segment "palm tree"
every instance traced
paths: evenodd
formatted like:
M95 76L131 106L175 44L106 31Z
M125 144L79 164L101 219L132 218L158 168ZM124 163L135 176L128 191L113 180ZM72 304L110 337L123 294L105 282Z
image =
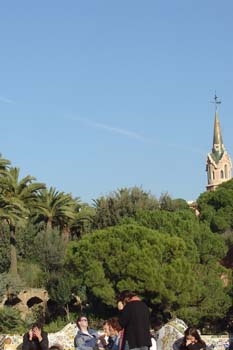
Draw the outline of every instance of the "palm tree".
M11 163L9 160L2 158L1 153L0 155L0 175L6 175L7 170Z
M8 198L1 194L0 199L0 220L4 221L9 224L10 230L10 260L11 262L9 272L14 275L18 274L17 273L17 262L16 241L16 235L15 237L16 226L21 227L25 225L27 217L29 212L22 202L14 198Z
M39 190L45 188L44 184L35 182L36 178L29 175L20 180L19 177L19 168L13 167L6 172L6 176L1 177L0 186L0 218L5 219L9 225L10 229L10 239L11 259L10 272L13 274L17 274L17 265L16 242L16 228L20 226L24 226L33 210L39 207L38 198L37 194Z
M75 211L75 218L71 221L70 226L70 228L72 236L77 236L75 237L79 238L83 235L92 231L94 218L95 218L96 210L92 207L87 204L83 203L82 205L78 204L78 205Z
M41 203L40 210L38 217L39 221L43 221L46 223L47 231L55 227L59 227L63 232L66 239L69 234L69 221L75 218L75 213L76 201L72 198L71 194L67 194L57 191L55 188L51 187L48 189L44 189L40 191L39 195L40 205Z

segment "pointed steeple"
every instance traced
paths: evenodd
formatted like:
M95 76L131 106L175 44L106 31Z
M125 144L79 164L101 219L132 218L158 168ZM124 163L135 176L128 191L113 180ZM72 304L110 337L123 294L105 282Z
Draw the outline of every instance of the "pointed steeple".
M213 143L212 154L214 158L216 161L217 162L220 160L223 153L225 149L224 146L223 142L222 135L219 118L218 111L216 108L215 115L214 130Z
M212 152L208 154L207 159L206 169L208 176L208 180L207 191L212 191L216 189L220 184L231 179L232 175L231 176L232 170L232 163L230 157L227 153L224 146L223 142L221 129L219 119L218 110L218 106L221 102L215 94L214 100L215 106L215 117L214 128L213 143Z

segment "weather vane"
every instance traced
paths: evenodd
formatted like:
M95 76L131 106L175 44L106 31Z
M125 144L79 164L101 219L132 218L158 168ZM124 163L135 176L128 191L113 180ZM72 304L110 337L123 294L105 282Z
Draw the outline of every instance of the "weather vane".
M214 101L212 101L210 102L215 104L215 110L217 110L219 104L221 104L221 100L219 98L216 94L216 93L215 91Z

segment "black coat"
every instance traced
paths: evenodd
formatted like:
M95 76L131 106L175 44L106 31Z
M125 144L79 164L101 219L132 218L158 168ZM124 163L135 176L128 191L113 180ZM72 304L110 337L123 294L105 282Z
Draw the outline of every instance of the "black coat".
M150 323L150 319L149 310L145 303L139 300L136 301L132 301L127 303L124 308L120 313L119 319L119 323L122 328L124 328L124 334L123 343L128 340L129 348L130 349L136 348L140 347L145 346L151 347Z
M41 333L42 339L41 343L37 338L32 338L31 342L29 339L29 333L25 333L23 337L23 341L22 350L48 350L48 337L47 333L42 331Z
M187 345L187 346L183 344L181 344L180 349L181 350L201 350L201 349L205 350L206 348L206 344L204 342L203 340L203 342L199 342L192 344Z

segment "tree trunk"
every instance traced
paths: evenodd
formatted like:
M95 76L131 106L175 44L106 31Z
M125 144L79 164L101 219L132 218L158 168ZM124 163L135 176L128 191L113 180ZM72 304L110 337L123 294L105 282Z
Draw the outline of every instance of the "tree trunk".
M48 218L47 223L47 231L51 230L52 228L52 219L50 218Z
M17 259L16 242L15 231L15 227L12 226L10 229L10 266L9 273L13 275L17 275Z
M63 231L63 239L65 243L68 243L70 239L70 230L68 226L66 226L68 225L64 226Z
M69 307L67 303L66 306L64 308L66 313L67 321L71 321L70 320Z

